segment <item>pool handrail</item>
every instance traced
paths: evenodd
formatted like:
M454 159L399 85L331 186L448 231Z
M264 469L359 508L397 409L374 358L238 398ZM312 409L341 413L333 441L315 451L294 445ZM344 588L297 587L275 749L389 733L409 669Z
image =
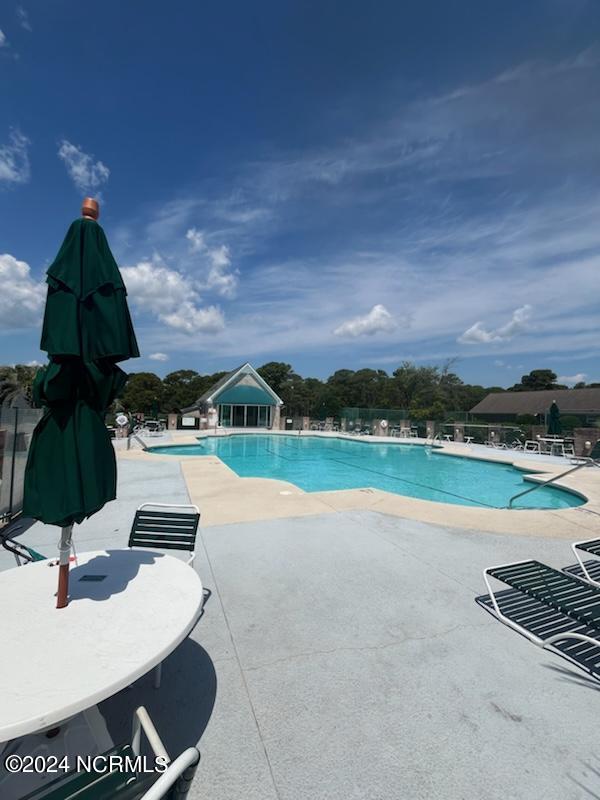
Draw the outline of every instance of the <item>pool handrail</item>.
M576 465L567 470L544 481L537 483L533 486L521 492L516 494L510 498L507 508L511 509L515 500L545 486L548 486L561 478L565 477L582 468L588 466L595 466L600 467L600 464L593 459L589 458Z
M137 435L137 434L133 433L128 436L128 444L127 448L129 451L130 447L131 439L135 439L141 446L144 451L148 451L148 448L144 441Z

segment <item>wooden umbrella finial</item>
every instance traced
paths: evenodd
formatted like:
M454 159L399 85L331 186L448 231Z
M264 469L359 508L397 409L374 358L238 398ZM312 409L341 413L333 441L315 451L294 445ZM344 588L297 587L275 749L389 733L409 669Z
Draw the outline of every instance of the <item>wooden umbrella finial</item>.
M83 217L88 219L97 220L99 216L100 210L98 201L90 197L86 197L83 201L81 211Z

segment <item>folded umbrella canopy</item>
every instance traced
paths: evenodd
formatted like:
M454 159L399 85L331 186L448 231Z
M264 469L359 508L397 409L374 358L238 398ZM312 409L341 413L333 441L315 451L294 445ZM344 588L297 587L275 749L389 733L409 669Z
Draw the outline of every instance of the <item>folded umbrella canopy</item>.
M83 217L72 223L56 258L47 273L48 290L40 348L48 352L49 364L38 372L34 385L34 399L46 409L33 434L26 467L24 489L24 515L61 527L60 568L57 608L67 605L69 560L72 526L95 513L116 496L116 462L113 448L104 420L105 411L124 387L128 376L115 364L139 355L126 297L126 289L102 228L97 222L98 204L89 198L84 201Z
M557 436L562 433L562 426L560 420L560 412L557 403L553 401L549 410L548 417L548 424L547 433L550 435Z

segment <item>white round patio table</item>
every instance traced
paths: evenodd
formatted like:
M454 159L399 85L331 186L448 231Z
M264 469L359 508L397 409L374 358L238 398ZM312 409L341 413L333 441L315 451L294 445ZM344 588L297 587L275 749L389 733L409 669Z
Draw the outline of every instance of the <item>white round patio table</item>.
M182 560L150 550L108 550L79 554L77 563L70 570L68 607L60 609L55 608L58 570L53 561L36 562L0 573L0 743L59 723L113 695L161 663L189 633L200 616L203 599L202 583L196 572Z

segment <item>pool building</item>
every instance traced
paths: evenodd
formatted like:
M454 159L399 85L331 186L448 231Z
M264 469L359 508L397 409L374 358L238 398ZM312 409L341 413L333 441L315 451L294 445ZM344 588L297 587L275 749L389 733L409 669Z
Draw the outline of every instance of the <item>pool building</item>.
M283 401L249 363L245 363L222 378L199 398L193 405L182 410L182 415L200 417L202 427L213 427L218 424L223 427L279 429L280 411Z

